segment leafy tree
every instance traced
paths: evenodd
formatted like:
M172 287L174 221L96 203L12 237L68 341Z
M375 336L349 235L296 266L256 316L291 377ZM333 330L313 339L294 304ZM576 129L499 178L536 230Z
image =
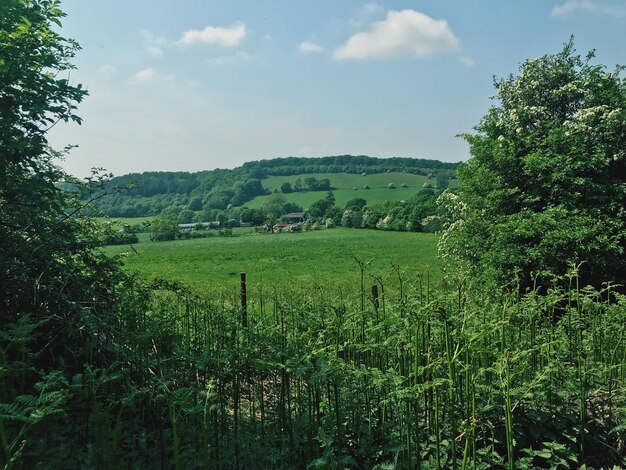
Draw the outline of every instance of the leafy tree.
M303 207L295 203L291 202L287 202L284 206L284 211L285 213L296 212L303 212Z
M195 215L194 211L193 211L189 209L183 209L178 215L177 222L180 224L188 224L193 222L194 215Z
M263 210L265 214L275 220L285 213L284 207L287 202L286 198L282 194L278 193L273 193L264 201L263 206Z
M283 182L281 185L280 189L283 194L286 194L294 192L294 191L290 183L288 182Z
M52 29L51 24L60 22L63 15L58 9L56 2L7 0L0 4L0 284L3 322L12 320L12 315L37 310L37 306L48 294L54 296L58 289L58 269L72 259L72 252L88 255L84 250L86 242L73 234L75 220L64 211L70 202L57 184L66 177L53 161L60 154L49 148L46 135L49 128L60 121L72 121L80 123L80 118L75 114L76 104L84 98L86 91L79 85L71 85L65 73L73 68L69 61L78 49L77 44L62 37ZM42 291L33 302L33 281L37 280Z
M327 209L324 215L324 217L328 219L332 219L333 223L337 225L341 224L341 219L344 211L340 208L335 206L332 206Z
M436 178L436 186L437 188L442 190L447 188L449 184L449 179L446 175L442 174L438 174Z
M105 182L97 173L92 176L90 184L84 185L65 174L54 162L62 153L49 148L47 137L48 129L60 122L82 122L75 113L77 104L87 95L85 89L70 82L71 60L79 48L78 44L61 36L57 31L64 15L56 0L1 0L0 5L0 312L0 384L3 409L0 425L2 460L6 467L33 468L36 462L20 466L19 457L32 456L33 448L38 446L40 451L53 449L49 437L30 438L31 427L53 414L60 415L70 394L67 378L84 372L86 364L93 364L93 351L103 351L104 337L120 337L110 333L117 323L113 306L120 293L121 285L128 280L121 272L117 263L92 248L103 241L97 238L97 224L80 216L84 203L78 200L83 190L86 198ZM73 182L71 194L60 183ZM20 406L32 409L26 415L20 416ZM67 454L74 453L65 446Z
M367 203L365 199L357 197L348 201L345 205L345 209L354 209L352 208L362 209Z
M359 208L355 207L353 208L347 209L343 212L340 223L343 227L354 228L361 228L363 220L363 213Z
M310 216L314 218L320 218L324 216L327 210L331 207L327 199L321 199L312 203L308 210Z
M333 192L329 190L325 198L325 199L328 203L330 207L331 206L335 205L336 199Z
M314 177L305 177L304 180L304 187L309 190L313 191L317 189L317 179Z
M250 223L253 225L261 225L265 220L265 215L262 210L258 209L243 208L240 214L240 218L241 222Z
M203 205L202 200L200 197L196 196L196 197L191 198L187 207L190 210L194 211L198 211L202 210Z
M610 73L602 66L591 64L592 52L584 59L577 55L570 40L560 53L524 61L518 75L495 81L496 97L499 103L491 108L476 128L477 133L464 136L469 143L472 157L459 172L460 181L458 198L446 192L441 202L453 216L441 244L441 254L466 262L476 273L490 273L500 284L511 279L514 272L520 272L522 286L528 286L536 276L552 277L566 274L575 263L583 263L580 269L580 282L598 285L605 281L623 282L626 277L625 247L626 241L626 86L621 67Z
M295 192L299 192L302 191L302 181L300 177L296 178L294 185L294 190Z

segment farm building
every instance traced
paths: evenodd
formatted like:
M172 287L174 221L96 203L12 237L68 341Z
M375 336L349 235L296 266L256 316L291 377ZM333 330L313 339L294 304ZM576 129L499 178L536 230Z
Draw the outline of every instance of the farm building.
M286 223L288 224L292 224L303 223L304 221L304 212L290 212L292 213L287 213L284 217Z

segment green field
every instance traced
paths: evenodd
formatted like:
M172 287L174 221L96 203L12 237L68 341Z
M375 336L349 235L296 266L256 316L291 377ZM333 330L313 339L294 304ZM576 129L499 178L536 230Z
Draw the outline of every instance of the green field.
M283 182L290 182L293 186L297 177L303 181L307 177L314 177L318 179L326 178L330 180L338 207L343 207L349 200L359 197L365 199L370 204L379 201L389 200L394 201L407 200L416 194L427 181L435 186L435 180L430 180L424 176L397 172L388 173L372 174L363 176L359 174L335 173L326 173L304 174L285 176L271 176L261 181L263 186L270 191L279 188ZM284 195L287 201L301 206L305 209L316 201L325 197L326 191L306 191L304 192L292 193ZM260 208L269 196L259 196L243 205L250 208ZM396 189L387 188L389 183L395 183ZM406 184L408 188L402 188L401 184ZM371 189L363 189L366 184ZM452 186L454 181L450 181Z
M337 206L343 208L349 200L359 197L365 199L368 204L378 201L389 200L395 201L408 199L417 194L418 188L399 188L395 189L381 188L367 190L363 189L354 190L350 189L339 189L333 191L336 201ZM326 196L326 191L311 191L286 194L284 195L287 202L295 203L301 206L305 209L309 208L315 201L322 199ZM243 205L250 208L261 208L269 196L258 196Z
M304 182L304 178L311 177L318 179L328 178L331 182L331 186L338 189L344 189L361 188L365 185L369 185L372 188L387 188L388 183L393 183L399 188L402 184L406 184L410 187L415 188L422 188L424 183L429 182L434 185L436 180L430 180L425 176L399 172L392 172L388 173L370 174L366 175L342 173L324 173L304 174L285 176L270 176L262 180L263 186L267 189L272 190L280 187L283 182L289 182L293 186L298 177Z
M395 282L390 263L399 265L406 270L408 278L415 279L418 272L431 268L433 275L437 276L436 244L439 237L431 234L390 232L336 228L329 230L295 233L273 234L251 234L235 237L182 240L166 242L149 242L145 233L141 238L141 242L132 248L128 246L112 246L105 249L106 253L111 255L122 254L126 267L147 276L181 280L200 287L215 287L237 286L240 271L246 271L251 284L256 286L301 285L357 286L359 282L359 272L354 257L366 261L373 260L368 269L368 273L389 275L389 283Z

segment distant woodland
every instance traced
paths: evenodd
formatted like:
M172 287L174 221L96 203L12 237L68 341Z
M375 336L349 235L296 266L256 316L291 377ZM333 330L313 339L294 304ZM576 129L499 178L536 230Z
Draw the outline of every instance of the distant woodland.
M99 191L89 193L84 197L95 199L94 204L103 214L112 217L127 217L162 216L182 222L207 222L216 220L221 216L229 219L240 216L239 212L225 213L227 209L241 207L257 196L269 194L268 190L263 187L262 180L270 176L282 176L323 173L374 174L390 172L400 172L428 176L442 182L441 186L455 176L459 163L448 163L435 160L408 158L381 158L345 155L314 158L304 158L290 157L248 162L234 169L217 169L192 173L186 172L155 172L133 173L113 178L103 183ZM309 176L293 188L288 184L280 188L283 193L298 191L327 191L333 189L327 179L319 180ZM309 208L291 207L295 210L304 210ZM186 213L181 217L181 211L192 211Z

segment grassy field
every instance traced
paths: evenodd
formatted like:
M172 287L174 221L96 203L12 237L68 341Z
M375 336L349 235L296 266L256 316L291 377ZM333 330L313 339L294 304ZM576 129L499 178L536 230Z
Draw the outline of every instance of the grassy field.
M371 174L366 175L342 173L324 173L306 174L286 176L271 176L262 180L263 186L267 189L272 190L280 187L283 182L289 182L293 186L298 177L304 182L304 178L311 177L318 179L328 178L331 182L331 186L338 189L344 189L361 188L365 185L369 185L372 188L387 188L388 183L394 183L398 188L402 184L406 184L410 187L417 188L421 188L425 182L429 182L434 185L436 180L430 180L424 176L398 172Z
M271 176L261 181L263 186L271 191L280 187L283 182L290 182L293 186L297 177L303 181L307 177L314 177L318 179L326 178L330 180L336 200L337 206L342 207L350 200L359 197L365 199L368 204L387 200L396 201L409 199L413 196L428 182L434 186L436 182L423 176L406 173L393 172L367 175L340 173L322 173L285 176ZM285 194L287 201L301 206L306 209L314 202L325 197L326 191L308 191L295 193ZM243 205L251 208L260 208L269 196L259 196ZM396 189L388 189L389 182L395 184ZM401 184L406 184L408 188L402 188ZM451 186L454 186L455 181L451 181ZM364 189L365 184L371 189Z
M348 189L339 189L333 191L336 201L337 207L343 207L350 200L359 197L365 199L368 204L378 201L387 200L393 200L393 201L409 199L417 193L418 188L398 188L394 189L380 188L366 190L361 188L356 190ZM306 209L317 200L324 199L326 195L326 191L315 191L313 192L302 192L286 194L284 195L287 202L295 203ZM264 202L270 196L258 196L243 205L250 208L261 208Z
M432 267L433 276L437 276L436 244L438 239L436 235L335 228L331 230L297 233L271 234L249 234L236 237L183 240L167 242L149 242L146 233L142 235L140 243L131 248L127 246L112 246L105 249L106 254L122 255L126 267L149 277L159 276L164 278L181 280L197 286L236 287L241 270L247 272L250 284L269 287L279 284L305 285L322 284L332 286L359 286L359 271L354 257L366 261L373 260L368 269L368 273L388 275L393 283L391 262L406 269L407 277L414 279L418 273Z

